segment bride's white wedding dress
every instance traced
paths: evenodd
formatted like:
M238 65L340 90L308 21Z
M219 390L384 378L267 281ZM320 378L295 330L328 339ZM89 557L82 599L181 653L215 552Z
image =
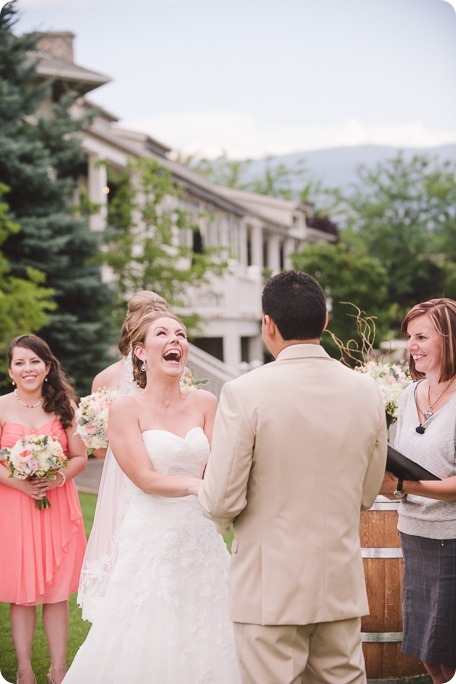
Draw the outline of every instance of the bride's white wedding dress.
M106 589L105 597L87 637L77 654L64 680L64 684L108 684L112 683L145 684L237 684L240 680L234 649L233 628L228 616L227 580L229 555L224 542L212 522L204 517L196 497L169 498L146 494L127 479L123 489L125 512L118 535L117 559ZM184 439L168 431L150 430L143 432L144 443L156 470L174 475L201 477L209 452L209 444L201 427L194 427Z

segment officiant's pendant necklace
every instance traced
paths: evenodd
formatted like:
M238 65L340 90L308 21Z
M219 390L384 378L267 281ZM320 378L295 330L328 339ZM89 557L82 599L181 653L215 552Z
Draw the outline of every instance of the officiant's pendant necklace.
M424 419L423 423L427 421L434 413L432 410L435 405L437 404L440 399L452 385L454 383L450 382L443 391L431 405L430 390L430 385L428 385L428 390L427 394L428 400L428 407L426 411L422 411L417 402L416 392L418 385L415 388L415 402L418 412L422 414ZM418 434L424 434L426 428L425 428L422 423L415 429Z
M29 404L24 401L20 399L17 393L17 391L15 388L14 393L16 398L21 405L28 408L35 408L39 406L42 402L44 398L41 398L36 402L33 404Z

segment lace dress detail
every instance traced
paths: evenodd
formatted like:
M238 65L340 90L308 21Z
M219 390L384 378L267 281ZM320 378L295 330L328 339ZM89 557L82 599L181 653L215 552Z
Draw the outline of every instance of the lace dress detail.
M227 584L229 555L224 542L212 522L203 516L197 497L169 498L145 494L127 479L124 489L126 510L118 535L117 559L109 580L104 600L88 635L64 680L65 684L79 684L83 681L101 684L128 682L132 684L173 684L181 681L187 684L237 684L240 680L234 649L233 628L228 616L228 591ZM155 469L172 475L201 476L208 457L209 445L201 427L191 429L184 439L167 431L151 430L143 433L144 442Z

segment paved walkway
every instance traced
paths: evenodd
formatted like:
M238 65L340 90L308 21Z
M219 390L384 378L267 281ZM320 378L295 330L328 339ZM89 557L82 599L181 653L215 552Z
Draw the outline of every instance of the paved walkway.
M89 456L87 468L74 479L79 492L97 494L99 486L104 461Z

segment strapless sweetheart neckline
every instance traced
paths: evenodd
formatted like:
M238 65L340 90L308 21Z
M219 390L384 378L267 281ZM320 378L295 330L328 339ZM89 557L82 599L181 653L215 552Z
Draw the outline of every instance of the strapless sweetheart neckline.
M150 429L142 431L142 435L149 433L157 432L158 433L163 433L171 435L181 440L185 441L190 434L194 431L196 430L200 430L204 433L203 427L199 426L195 426L188 431L184 437L170 431L162 429Z
M6 424L19 426L32 431L37 431L54 422L60 420L57 418L53 418L41 424L37 427L31 427L26 425L19 422L11 421L6 421L5 425Z

